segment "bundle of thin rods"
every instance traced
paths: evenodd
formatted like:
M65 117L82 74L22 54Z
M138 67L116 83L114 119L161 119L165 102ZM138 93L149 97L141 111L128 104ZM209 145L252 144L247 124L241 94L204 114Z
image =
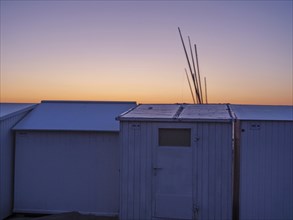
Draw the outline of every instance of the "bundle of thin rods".
M186 49L184 41L181 32L180 28L178 27L179 34L182 42L183 47L186 57L189 69L193 84L193 87L192 85L189 78L186 68L185 67L185 71L189 86L192 97L194 103L200 104L204 104L202 86L200 75L198 57L197 49L196 44L194 44L195 60L194 57L193 50L191 44L190 38L188 35L188 39L190 50L190 54L192 62L192 67L191 64L190 59ZM206 79L204 76L205 90L205 101L206 105L208 103L207 98L207 92ZM196 64L195 66L195 62L196 60Z

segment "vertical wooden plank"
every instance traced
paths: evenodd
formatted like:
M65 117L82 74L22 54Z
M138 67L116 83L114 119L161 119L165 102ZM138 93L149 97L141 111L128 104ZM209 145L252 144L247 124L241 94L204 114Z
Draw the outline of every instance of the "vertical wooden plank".
M156 194L157 184L157 180L154 176L153 167L156 167L157 161L156 149L158 146L158 127L157 123L152 123L151 128L151 133L150 133L152 137L151 140L151 148L148 150L150 151L148 155L152 158L151 163L151 174L149 180L152 180L148 183L151 183L152 188L151 189L151 198L149 198L151 202L151 208L150 206L152 218L153 217L155 217L156 205Z
M254 157L255 153L251 155L250 155L249 151L249 147L252 145L253 141L253 136L249 137L248 133L249 131L249 127L247 122L242 122L241 130L240 157L240 182L240 219L242 219L253 218L252 214L252 210L249 206L249 203L246 202L248 198L252 199L252 196L251 191L247 190L251 187L250 184L250 179L248 175L250 174L250 170L253 169L252 161L256 160L255 159ZM247 162L250 161L250 163Z
M151 166L152 141L154 138L152 135L151 130L152 132L152 127L151 123L144 122L142 123L141 124L141 140L140 138L141 143L140 162L141 169L140 170L140 204L140 213L139 218L142 219L150 219L151 217L152 212L151 205L152 194L151 189L152 185Z
M149 181L148 168L150 161L148 157L148 152L150 147L149 142L148 132L149 127L147 127L146 123L133 123L133 122L129 124L129 129L130 131L128 135L129 139L127 144L128 152L126 152L128 159L128 178L126 183L128 192L127 194L128 198L127 208L127 215L125 219L146 219L145 215L148 215L148 190L149 184L146 183ZM140 125L140 127L136 126Z
M146 204L146 183L145 185L146 179L146 135L147 137L146 123L140 123L141 125L140 148L141 146L139 158L140 158L140 170L139 174L140 180L140 184L139 191L140 195L139 210L140 210L138 218L141 219L145 218L146 214L146 208L145 210Z
M200 138L202 138L203 128L202 124L198 123L196 123L196 147L196 158L197 164L196 171L197 169L196 183L197 187L196 192L196 199L197 203L196 205L199 209L198 215L198 219L204 219L203 216L203 195L202 191L203 185L203 148L202 143L200 140Z
M134 208L133 212L134 210L133 218L135 219L139 219L140 207L140 183L140 163L141 159L140 157L141 141L140 136L141 124L139 123L135 123L134 134L135 132L134 141L134 146L133 151L134 159L133 157L134 165L133 163L134 173L134 189L133 187L134 195L134 202L133 204Z
M239 147L240 153L239 163L240 169L239 176L240 174L239 193L239 219L243 219L243 218L247 212L247 206L245 202L245 197L247 182L247 177L246 179L247 173L248 165L244 166L246 157L245 150L247 143L247 139L245 133L244 134L246 127L246 123L241 122L240 133L240 143Z
M148 127L149 129L148 134L152 136L152 138L149 138L149 144L147 153L148 157L147 159L148 161L147 166L148 164L147 181L148 179L147 186L148 186L147 191L147 198L148 198L147 202L148 206L147 210L148 215L147 218L151 218L154 210L153 209L154 201L155 197L152 195L154 195L153 174L154 154L153 156L154 151L153 150L153 146L156 146L157 141L154 135L154 133L156 133L157 132L153 124L154 123L148 123Z
M278 189L278 181L274 178L276 178L274 174L277 173L278 173L278 166L273 162L278 158L278 154L280 150L279 147L275 147L281 145L282 147L282 141L279 142L279 140L275 138L274 137L271 141L273 142L272 145L266 150L270 150L270 154L269 157L270 161L269 162L271 165L269 171L269 175L267 180L267 184L271 185L270 186L268 189L268 193L269 195L268 199L269 201L266 201L266 210L269 210L271 207L270 201L273 201L277 199L276 198L275 193L273 189ZM282 135L284 131L279 127L277 127L277 136L281 135L280 139L282 140L283 139L283 135ZM270 138L267 138L267 140L269 140L275 135L274 132L275 132L274 129L270 129L270 131L268 134ZM272 217L271 215L271 218L280 218L280 216L276 216L274 213ZM270 215L269 211L267 215Z
M283 134L287 136L286 140L287 141L283 144L286 145L287 157L289 160L288 160L286 165L288 170L287 184L288 190L291 194L292 195L287 195L288 197L287 202L284 201L284 207L283 212L285 216L292 216L293 219L293 212L292 208L290 209L289 207L293 207L293 163L293 122L291 127L287 125L289 125L289 123L283 125L286 132ZM290 142L292 147L288 147L290 146ZM283 172L285 173L286 171L284 170Z
M234 126L234 151L233 161L234 165L233 174L233 213L232 215L234 220L238 220L239 218L239 202L240 186L240 142L241 126L241 122L238 120L236 120Z
M129 146L129 135L130 137L129 123L127 122L121 121L123 122L120 122L121 127L120 134L120 138L122 145L121 144L122 157L120 158L121 162L120 172L121 178L120 177L121 181L120 201L120 219L127 219L128 215L128 205L127 207L128 201L128 181L129 177L128 162L129 158L128 154Z
M216 168L216 141L218 137L218 133L216 128L214 124L208 123L207 123L209 135L208 141L208 145L209 151L208 160L206 161L209 172L208 181L207 183L208 187L208 209L209 207L208 216L209 218L213 218L214 215L215 217L215 204L216 196L215 185L219 182L217 182L215 170Z
M153 199L154 201L153 182L153 175L152 171L153 159L153 148L155 145L155 137L154 135L155 131L154 127L154 123L147 123L147 127L146 146L146 218L144 219L151 219L153 213L153 209L152 205L154 204Z
M123 153L126 155L123 159L128 158L127 171L128 169L128 179L122 184L127 185L127 196L127 206L125 209L128 215L120 215L125 219L151 219L151 180L152 182L151 173L151 152L152 154L151 144L153 137L151 132L152 130L149 123L133 123L133 122L129 124L128 144L127 144L128 152ZM124 199L120 201L124 202Z
M266 219L288 219L293 218L292 211L292 206L289 207L288 204L292 204L293 197L292 182L292 144L292 122L265 121L261 122L255 121L242 122L247 125L247 129L242 134L241 151L240 204L240 218L243 219L251 218ZM250 126L256 123L260 125L260 129L255 129Z
M209 219L209 183L209 165L208 167L210 149L209 146L210 135L209 130L209 126L206 124L201 124L202 128L202 133L200 139L202 147L202 166L203 164L202 171L202 176L200 177L202 180L202 187L201 191L202 195L202 203L201 207L202 211L202 215L201 218L204 219Z
M194 210L195 208L198 209L198 206L199 202L197 197L198 195L198 176L199 169L198 171L199 166L198 155L198 146L197 139L198 137L197 124L195 123L192 128L192 154L193 152L192 159L193 159L192 164L192 180L193 196L192 194L193 200L193 219L197 219L199 218L199 214L197 210Z
M14 176L14 138L12 130L11 130L14 125L23 118L30 111L25 111L25 112L6 118L0 121L0 131L1 135L0 144L0 198L0 219L3 219L11 214L12 214L13 204L13 198Z
M293 209L289 208L292 207L293 207L293 147L289 147L293 145L293 123L286 123L286 134L288 138L288 142L286 144L290 150L289 151L288 153L290 158L291 158L291 162L289 165L289 179L288 183L290 186L290 191L291 193L289 195L291 194L291 196L288 203L287 202L286 211L288 212L288 216L291 216L293 219Z
M213 123L213 126L215 126L216 137L215 142L216 140L215 149L215 179L214 187L215 189L215 202L214 207L215 205L214 217L219 216L221 216L222 192L221 193L222 184L225 184L224 180L225 180L224 176L222 176L222 172L221 172L223 168L222 165L222 153L225 149L223 147L223 135L225 134L225 130L226 130L225 124Z
M271 128L272 128L273 124L272 122L268 122L269 126L265 126L263 125L268 123L260 123L262 131L263 129L264 131L260 138L263 139L264 146L262 150L263 153L262 158L263 162L262 166L263 174L262 178L267 179L267 180L266 184L262 184L263 186L262 185L263 191L262 189L263 204L260 209L261 213L260 216L261 216L266 219L267 219L271 218L269 212L266 211L270 209L271 188L272 182L272 172L271 172L273 164L271 162L273 158L272 157L272 151L274 143L274 141L270 141L266 136L270 136L274 135Z
M128 170L129 174L127 183L128 189L128 200L127 205L128 213L127 218L129 219L133 219L134 217L134 174L134 160L135 136L135 131L133 126L134 124L133 123L129 123L130 134L129 138L128 153Z
M292 163L293 157L292 153L293 143L293 134L292 130L293 126L293 121L289 127L289 123L282 122L284 123L279 122L277 128L280 133L278 142L280 150L280 158L278 166L279 181L279 185L278 189L280 205L280 210L283 219L293 218L292 211L293 206L289 206L289 204L292 204L293 198L292 182L293 168Z
M232 173L233 169L232 165L233 165L232 161L233 157L232 152L233 154L233 148L232 143L233 145L232 134L233 136L232 127L232 122L225 124L224 134L223 141L223 148L222 146L223 151L223 155L222 160L223 164L222 168L225 175L222 176L223 180L223 183L225 190L223 190L222 203L225 204L222 213L223 219L232 219L232 203L233 187L232 183L233 179L232 180L233 175Z
M232 144L232 132L231 123L223 123L209 122L207 123L198 123L198 127L197 132L200 139L197 143L197 152L196 150L198 178L197 182L198 190L196 198L200 209L199 212L199 219L218 219L216 218L228 219L232 219Z
M120 186L119 190L120 194L119 202L119 218L122 219L123 219L124 211L123 201L124 197L124 191L123 193L124 185L124 159L125 161L124 154L124 140L123 136L124 132L123 130L124 130L123 126L126 124L124 122L123 124L121 120L119 124L120 128L119 137L120 157L120 165L119 169L120 173L119 172L120 178Z

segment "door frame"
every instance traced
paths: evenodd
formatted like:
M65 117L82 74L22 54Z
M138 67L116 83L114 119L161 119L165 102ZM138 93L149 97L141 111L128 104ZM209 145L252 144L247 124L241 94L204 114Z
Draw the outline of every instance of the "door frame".
M198 176L197 173L195 165L196 165L196 152L197 132L197 128L196 123L191 123L165 122L162 122L158 123L154 123L153 126L152 136L154 139L152 143L153 143L152 150L152 159L153 157L152 166L152 200L152 219L156 219L160 220L165 218L157 217L155 216L156 208L156 179L154 174L154 170L153 168L157 166L158 156L157 152L157 148L160 147L159 144L159 128L176 129L191 129L191 139L190 141L191 145L192 159L191 157L192 162L192 166L191 170L192 174L192 206L193 208L192 213L193 211L192 219L196 219L196 203L197 185L196 181Z

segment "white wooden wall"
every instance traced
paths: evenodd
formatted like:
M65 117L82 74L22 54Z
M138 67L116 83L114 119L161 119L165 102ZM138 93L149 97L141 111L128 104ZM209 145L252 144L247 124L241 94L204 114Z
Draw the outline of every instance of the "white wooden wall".
M196 126L198 142L196 142L195 157L195 162L194 166L197 167L195 175L197 179L195 202L199 209L198 219L232 219L232 123L198 123Z
M85 213L92 213L102 215L118 215L119 211L119 140L118 133L80 132L40 132L28 131L24 132L18 131L16 135L15 176L14 212L43 213L55 213L69 211L77 211Z
M121 158L120 173L121 177L120 188L120 219L151 219L152 209L152 146L154 141L152 138L154 130L149 123L132 123L124 122L120 123L121 129L120 128Z
M14 169L14 141L12 127L26 115L30 110L24 112L4 119L0 121L0 134L1 132L0 139L0 220L12 214L13 204L13 183L14 177L13 179Z
M188 127L192 128L192 146L194 154L193 166L195 167L193 176L194 180L194 205L199 209L194 218L199 219L232 219L232 123L169 123L133 122L122 121L121 124L121 176L120 219L153 219L154 196L153 181L153 166L155 158L154 150L158 145L157 134L158 128L163 127L175 128L180 127Z
M269 220L278 219L278 220L293 219L293 122L261 121L241 121L241 128L242 130L240 140L240 219L265 219Z

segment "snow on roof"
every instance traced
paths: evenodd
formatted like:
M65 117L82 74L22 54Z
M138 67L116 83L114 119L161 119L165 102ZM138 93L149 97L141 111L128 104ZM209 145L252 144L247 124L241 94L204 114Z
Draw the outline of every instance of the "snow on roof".
M231 110L237 119L244 120L260 120L277 121L275 120L282 121L293 121L293 106L279 106L259 105L230 105Z
M148 118L157 119L168 119L173 118L176 113L180 107L180 105L174 104L141 104L137 106L137 107L130 111L120 117L122 119L128 118L137 119L150 119Z
M38 106L12 129L17 130L35 130L80 131L119 131L119 122L115 120L118 115L136 106L136 102L94 102L72 101L44 101Z
M158 121L165 120L172 121L176 120L185 121L212 120L228 120L232 119L230 115L228 110L227 105L221 104L205 105L181 104L142 104L128 112L118 117L119 120L160 120Z
M0 120L3 120L7 118L31 109L35 107L36 105L37 104L25 103L0 103Z
M210 120L227 120L232 119L229 113L229 109L228 109L227 105L221 104L204 104L200 105L189 105L185 107L179 117L179 119L192 119L197 120L195 119Z

